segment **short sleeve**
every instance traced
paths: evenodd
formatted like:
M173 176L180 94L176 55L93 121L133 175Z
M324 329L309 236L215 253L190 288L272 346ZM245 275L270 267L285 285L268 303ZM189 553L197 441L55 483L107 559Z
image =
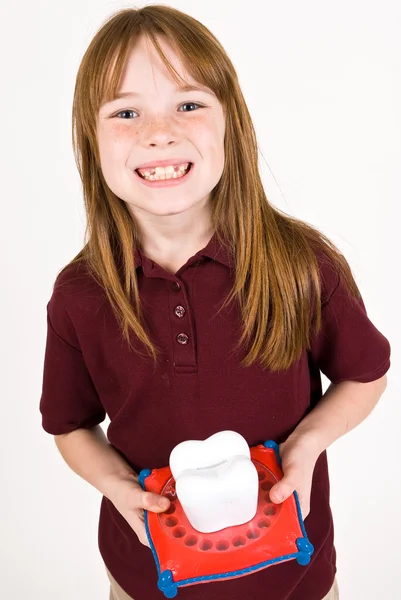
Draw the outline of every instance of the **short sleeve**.
M390 366L390 356L391 348L388 340L375 326L369 318L362 297L355 298L348 289L347 285L326 261L321 268L323 297L322 306L322 326L317 336L313 331L310 354L312 361L329 380L335 384L345 380L351 380L361 382L369 382L380 378L387 372Z
M54 435L67 433L79 428L90 428L105 420L106 413L102 405L85 363L83 355L78 343L78 339L71 321L60 300L54 293L47 307L47 335L43 371L42 391L40 401L40 411L42 415L42 426L45 431Z

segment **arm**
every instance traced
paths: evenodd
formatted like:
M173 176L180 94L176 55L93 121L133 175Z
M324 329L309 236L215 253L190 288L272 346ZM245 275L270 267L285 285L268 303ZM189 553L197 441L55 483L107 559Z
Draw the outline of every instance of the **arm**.
M169 507L170 501L165 497L160 496L156 493L143 491L138 481L138 476L116 449L109 443L101 427L98 425L90 429L80 428L69 433L54 436L56 444L62 456L71 469L94 487L109 499L135 532L140 542L149 547L147 536L144 525L143 508L154 512L163 512Z
M379 379L366 383L350 381L344 381L337 384L331 383L317 405L300 423L288 439L297 439L302 437L309 441L316 449L317 456L327 448L340 437L350 431L362 422L373 410L387 386L387 376L385 375Z
M309 514L311 485L315 464L320 454L336 440L359 424L371 413L387 386L387 376L385 375L379 379L366 383L351 381L343 381L337 384L331 384L312 411L303 419L284 443L280 445L279 449L282 462L283 477L270 491L271 500L276 503L280 503L287 499L296 490L300 501L303 519Z
M125 460L108 441L101 427L98 425L90 429L80 428L68 433L54 436L56 445L65 461L73 471L92 485L105 496L111 500L114 496L116 483L122 480L137 482L139 477Z

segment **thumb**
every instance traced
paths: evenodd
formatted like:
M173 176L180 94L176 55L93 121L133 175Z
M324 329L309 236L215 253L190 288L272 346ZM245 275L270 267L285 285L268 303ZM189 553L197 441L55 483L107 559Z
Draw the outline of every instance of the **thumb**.
M296 486L289 480L284 476L283 479L272 487L269 493L271 501L278 504L284 502L288 498L289 498L296 488Z
M166 510L170 506L170 502L168 498L152 492L145 492L143 499L143 508L150 511L155 512L162 512Z

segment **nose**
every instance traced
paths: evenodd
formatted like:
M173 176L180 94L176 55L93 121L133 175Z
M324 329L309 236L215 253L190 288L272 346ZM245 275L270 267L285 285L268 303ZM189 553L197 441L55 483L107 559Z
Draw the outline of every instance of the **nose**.
M149 122L147 127L143 131L143 143L152 146L166 146L174 144L178 138L177 132L174 131L174 126L166 120L154 119Z
M149 146L154 147L167 145L166 146L172 145L176 142L172 139L168 140L170 141L159 140L157 141L153 141L149 142Z

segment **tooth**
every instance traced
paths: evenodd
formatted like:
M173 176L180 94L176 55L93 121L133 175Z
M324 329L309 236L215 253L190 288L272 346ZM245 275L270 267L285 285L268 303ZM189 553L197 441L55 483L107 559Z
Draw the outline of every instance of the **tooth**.
M217 433L202 441L196 440L188 440L177 445L170 454L169 465L176 484L176 494L191 525L200 532L208 533L248 522L256 515L259 487L257 470L250 457L250 449L245 439L235 431L226 430Z
M174 172L174 167L171 165L170 165L166 167L158 167L158 165L155 169L155 171L157 175L166 173L170 173Z

